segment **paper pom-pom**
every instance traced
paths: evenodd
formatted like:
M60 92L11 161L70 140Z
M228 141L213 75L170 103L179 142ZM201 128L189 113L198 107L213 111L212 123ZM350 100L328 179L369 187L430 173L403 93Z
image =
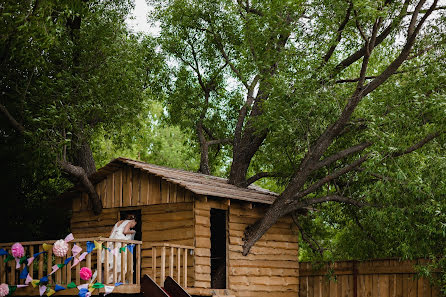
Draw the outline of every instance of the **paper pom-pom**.
M88 280L90 279L92 275L92 271L87 267L84 267L80 269L80 278L83 280Z
M63 240L62 239L57 241L56 241L53 246L53 251L54 255L60 257L64 257L67 253L69 248L67 243Z
M3 283L3 284L0 285L0 297L3 297L9 294L9 287L8 285Z
M13 257L18 258L22 258L24 255L24 250L23 246L19 243L18 242L14 244L13 244L11 249Z

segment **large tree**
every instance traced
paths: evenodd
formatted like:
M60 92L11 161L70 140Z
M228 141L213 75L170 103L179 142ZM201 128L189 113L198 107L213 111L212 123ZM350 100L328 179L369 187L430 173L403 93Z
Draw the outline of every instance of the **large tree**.
M211 174L210 160L224 160L220 164L230 163L229 182L242 188L262 178L275 176L282 192L262 218L246 230L243 249L245 256L255 243L280 217L292 213L297 219L317 205L333 202L361 207L387 206L389 202L373 192L376 179L389 180L395 174L409 174L411 166L401 166L400 159L407 165L407 156L431 144L436 152L445 142L444 86L445 21L444 8L437 0L373 1L273 1L193 1L172 0L168 1L148 1L156 6L158 12L154 19L161 23L160 41L164 52L173 58L169 97L165 100L172 122L180 124L183 128L196 131L196 138L201 150L200 172Z
M17 163L28 168L27 176L17 176L18 192L30 196L22 186L25 180L55 178L60 170L72 181L83 185L92 202L94 213L100 213L103 206L88 177L96 168L91 147L91 141L99 131L115 131L131 125L135 131L145 110L144 100L156 88L147 77L158 76L160 64L150 38L142 39L129 33L126 28L125 19L132 7L131 2L125 0L107 1L47 1L31 0L26 2L8 1L1 3L1 80L0 84L1 94L0 108L2 115L2 125L1 130L4 142L15 147L15 156L9 155L10 161L17 157ZM18 152L22 150L26 159L20 160ZM51 169L38 172L42 164Z

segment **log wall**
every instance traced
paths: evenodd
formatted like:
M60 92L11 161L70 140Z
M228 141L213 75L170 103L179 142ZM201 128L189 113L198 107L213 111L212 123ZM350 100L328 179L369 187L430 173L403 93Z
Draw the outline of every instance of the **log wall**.
M181 245L193 246L194 240L194 232L193 219L194 215L193 210L193 203L180 203L149 206L142 208L142 239L143 243L142 250L142 275L147 274L152 276L152 254L151 243L163 242ZM188 282L189 286L193 285L194 277L194 255L188 254ZM161 256L159 248L157 254L157 279L160 280L161 264ZM173 278L177 279L177 269L175 265ZM165 270L170 271L169 263ZM177 263L176 255L173 263Z
M261 297L294 297L298 296L298 266L298 240L297 231L294 227L290 218L282 219L262 237L251 250L250 256L242 256L243 233L248 224L252 224L263 215L265 207L251 208L252 204L243 202L237 202L233 200L211 199L200 199L195 201L195 245L196 249L195 264L195 287L210 288L211 284L210 251L211 244L210 239L210 209L212 208L228 210L228 220L227 287L231 293L238 297L250 296Z
M358 262L352 261L336 262L331 267L325 266L321 269L315 270L310 263L301 263L300 268L300 286L299 297L441 297L438 288L431 286L428 280L421 278L416 278L416 273L413 265L425 263L423 260L413 261L383 260L372 260L370 261ZM330 279L327 275L331 275Z

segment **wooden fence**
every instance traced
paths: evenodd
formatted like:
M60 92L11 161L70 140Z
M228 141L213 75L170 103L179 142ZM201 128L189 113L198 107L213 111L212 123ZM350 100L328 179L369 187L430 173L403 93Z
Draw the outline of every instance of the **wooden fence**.
M411 261L383 260L361 261L363 262L353 261L335 262L334 264L325 266L319 270L314 269L311 263L300 263L299 276L300 276L299 289L299 297L441 297L439 289L431 286L428 280L421 278L416 278L416 273L413 265L426 263L425 260Z

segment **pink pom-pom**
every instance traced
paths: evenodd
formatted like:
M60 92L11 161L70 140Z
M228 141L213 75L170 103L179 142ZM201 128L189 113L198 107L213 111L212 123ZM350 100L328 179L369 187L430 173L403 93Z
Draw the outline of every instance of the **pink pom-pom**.
M80 269L80 278L83 280L88 280L90 279L92 275L92 271L87 267L84 267Z
M19 243L18 242L14 244L13 244L11 249L12 251L12 256L16 258L22 258L24 255L24 250L23 246Z
M63 257L67 254L69 248L68 244L63 240L61 239L57 241L56 241L53 246L53 253L56 255L54 256Z
M0 285L0 297L3 297L9 294L9 287L8 285L3 283L3 284Z

